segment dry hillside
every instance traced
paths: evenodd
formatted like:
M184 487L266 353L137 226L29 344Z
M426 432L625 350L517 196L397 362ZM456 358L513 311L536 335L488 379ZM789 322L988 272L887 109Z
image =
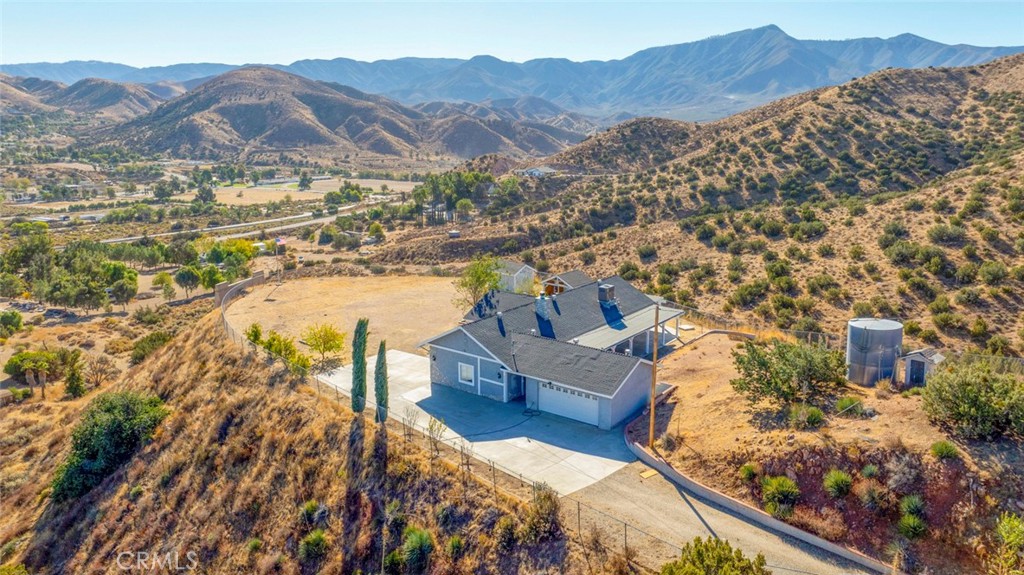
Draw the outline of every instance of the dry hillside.
M383 435L371 420L353 416L348 409L318 396L288 373L225 340L215 312L182 333L115 384L101 391L129 390L160 396L170 410L150 443L98 487L70 504L55 504L48 498L50 478L68 451L70 433L84 407L98 393L73 401L37 399L4 409L0 425L0 489L0 562L24 563L32 573L117 573L117 555L126 550L160 554L193 552L204 573L301 573L374 572L380 568L384 508L392 504L386 552L401 547L403 525L427 529L434 543L431 565L446 573L562 572L570 562L570 553L560 536L542 543L521 542L504 551L497 550L494 528L501 520L522 526L530 510L462 477L442 459L429 463L421 442L406 445L399 435ZM300 559L300 540L318 527L326 533L327 551L322 560ZM308 514L300 512L309 501Z

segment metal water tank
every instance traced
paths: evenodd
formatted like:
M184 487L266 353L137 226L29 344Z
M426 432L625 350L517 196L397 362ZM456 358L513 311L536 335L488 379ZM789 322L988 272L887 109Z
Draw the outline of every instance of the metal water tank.
M865 386L873 386L878 380L889 380L894 376L897 360L901 353L903 325L896 320L869 318L855 318L848 321L848 331L846 361L848 370L847 377L851 382Z

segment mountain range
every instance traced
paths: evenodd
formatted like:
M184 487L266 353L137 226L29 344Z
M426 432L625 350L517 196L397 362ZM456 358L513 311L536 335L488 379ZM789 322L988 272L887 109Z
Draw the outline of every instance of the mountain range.
M1024 51L1024 47L983 47L943 44L907 33L895 37L821 41L795 39L773 25L687 43L646 49L620 60L576 62L558 58L542 58L519 63L504 61L491 56L477 56L469 59L411 58L365 62L345 58L297 61L291 64L269 66L310 79L346 85L364 92L384 95L406 105L439 101L475 103L527 96L541 98L573 112L605 117L622 113L692 120L716 119L788 95L823 86L836 84L888 67L913 68L973 65ZM10 64L0 66L0 72L14 76L33 77L71 84L90 77L144 85L149 92L182 93L209 78L242 67L224 64L194 63L142 68L104 62L78 61L63 63Z

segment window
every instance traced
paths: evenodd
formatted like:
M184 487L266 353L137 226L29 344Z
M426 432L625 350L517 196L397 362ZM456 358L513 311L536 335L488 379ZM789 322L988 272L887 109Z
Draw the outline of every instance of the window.
M474 377L474 367L469 364L459 363L459 382L465 384L470 385L474 385L475 382Z

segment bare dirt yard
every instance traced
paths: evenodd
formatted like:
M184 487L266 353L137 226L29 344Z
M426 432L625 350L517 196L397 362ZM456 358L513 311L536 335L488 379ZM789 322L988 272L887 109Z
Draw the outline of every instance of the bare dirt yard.
M427 276L370 276L310 278L288 281L279 286L272 282L257 288L231 305L227 314L228 320L239 332L254 322L259 323L265 331L274 330L298 340L304 328L313 323L333 323L350 335L359 317L370 319L370 339L368 349L374 353L380 339L387 339L387 348L416 353L423 353L416 347L421 341L457 325L464 312L452 303L453 297L452 279Z

